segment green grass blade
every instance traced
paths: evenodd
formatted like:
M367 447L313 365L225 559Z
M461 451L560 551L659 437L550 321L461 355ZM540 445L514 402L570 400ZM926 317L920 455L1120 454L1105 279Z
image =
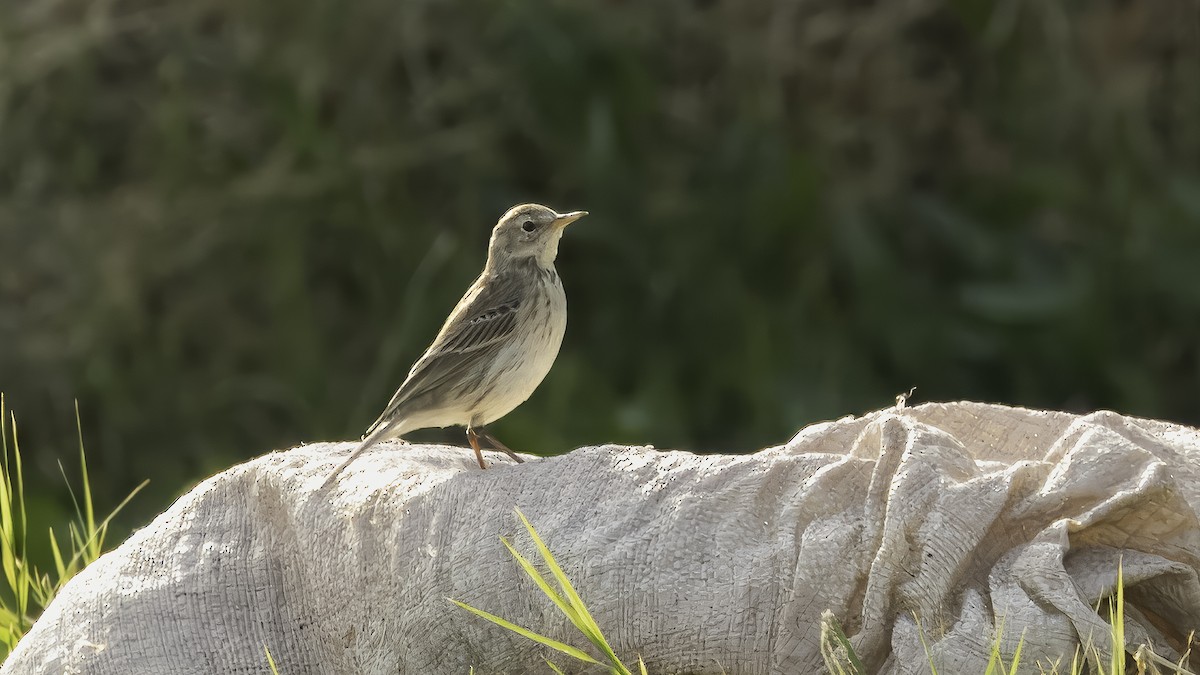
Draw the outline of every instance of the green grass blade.
M8 481L7 470L4 475L4 479L0 484L0 565L2 565L4 576L9 588L15 591L18 582L17 575L17 555L12 513L12 494L7 485Z
M997 669L1003 667L1000 661L1000 656L995 644L993 648L983 675L996 675Z
M554 672L558 675L566 675L558 666L548 659L543 658L548 667Z
M983 675L995 675L999 672L1003 672L1005 668L1001 652L1002 638L1004 631L1004 617L1002 617L997 626L992 644L988 662Z
M84 511L82 519L83 529L91 535L97 532L94 509L87 466L82 433L82 426L78 400L75 400L75 409L80 465L81 469ZM88 550L85 560L92 561L99 557L103 538L103 533L98 536L89 536Z
M1111 642L1111 653L1110 670L1113 675L1125 675L1125 641L1124 626L1123 561L1119 561L1118 568L1115 604L1110 604Z
M23 482L23 463L19 444L18 427L15 414L11 418L11 429L13 445L14 475L16 480L15 503L17 508L13 510L14 515L19 514L20 537L21 543L20 550L22 554L26 551L27 519L25 504Z
M22 633L32 624L27 618L33 583L33 574L24 556L26 549L26 517L23 484L23 465L20 451L17 420L10 410L5 418L10 424L8 430L12 437L12 465L5 463L4 482L7 489L3 501L3 539L0 543L3 547L3 557L6 577L9 581L14 601L13 611L18 619L17 627ZM7 450L4 457L8 460Z
M541 591L556 604L572 623L578 626L579 622L578 614L569 604L549 583L542 574L503 537L499 539L520 565L528 576L536 583Z
M268 646L264 642L264 651L268 664L270 670L273 675L280 675L278 667L272 655L269 650Z
M0 485L0 563L8 586L15 594L18 582L17 575L17 565L18 555L16 550L15 519L13 514L14 500L12 476L13 474L8 445L8 427L3 395L0 395L0 440L3 446L3 461Z
M1008 675L1018 675L1018 669L1024 642L1025 630L1022 630L1022 633L1013 654L1013 659L1008 671Z
M919 617L913 611L913 617L917 624L919 637L930 668L931 675L938 675L936 667L933 660L932 654L929 648Z
M601 663L586 653L574 647L524 628L497 616L462 602L452 599L448 599L453 603L495 624L529 639L590 664L601 665Z
M0 646L4 647L6 653L11 653L20 637L21 632L17 630L18 620L6 611L0 611Z
M599 627L548 548L537 533L533 526L519 509L514 509L533 540L540 554L554 576L572 608L576 611L579 621L574 623L597 648L605 655L616 670L623 675L632 675L628 669L623 665L604 637Z
M61 578L66 575L67 569L63 559L62 553L55 534L53 528L48 528L48 536L57 576Z
M78 530L72 523L71 532L75 541L73 545L75 552L68 564L68 569L73 569L76 573L75 565L81 563L85 565L95 561L99 556L100 548L91 546L91 542L103 543L104 534L112 519L148 484L150 480L145 480L133 490L113 509L96 530L90 533L86 538L79 534ZM62 584L69 579L61 579Z

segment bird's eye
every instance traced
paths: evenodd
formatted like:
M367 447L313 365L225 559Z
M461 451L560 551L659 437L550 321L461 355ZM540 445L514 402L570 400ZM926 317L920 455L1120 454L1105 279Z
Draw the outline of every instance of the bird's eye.
M522 229L526 232L531 232L535 230L536 226L534 222L530 220L525 220L522 225Z

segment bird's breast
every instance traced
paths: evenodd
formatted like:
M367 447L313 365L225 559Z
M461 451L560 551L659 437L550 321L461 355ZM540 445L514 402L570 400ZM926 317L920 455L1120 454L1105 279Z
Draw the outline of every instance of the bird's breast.
M566 328L566 302L565 293L557 274L550 270L551 274L539 274L527 298L523 299L518 310L517 322L512 337L498 354L488 375L492 395L481 401L475 416L484 424L504 416L530 396L548 373L557 357Z

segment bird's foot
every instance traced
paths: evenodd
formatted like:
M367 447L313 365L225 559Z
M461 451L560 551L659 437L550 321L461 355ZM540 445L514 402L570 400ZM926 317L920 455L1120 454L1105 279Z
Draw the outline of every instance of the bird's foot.
M481 468L486 469L487 467L482 455L481 440L486 442L494 449L502 451L516 462L521 463L525 462L522 458L492 435L483 427L468 426L467 431L468 440L476 455L478 461Z
M467 427L467 435L470 445L473 449L479 465L481 469L486 469L487 465L484 460L481 447L479 441L480 436L477 433L473 427Z
M503 452L519 464L525 461L512 450L488 432L483 427L477 428L477 433L494 448Z

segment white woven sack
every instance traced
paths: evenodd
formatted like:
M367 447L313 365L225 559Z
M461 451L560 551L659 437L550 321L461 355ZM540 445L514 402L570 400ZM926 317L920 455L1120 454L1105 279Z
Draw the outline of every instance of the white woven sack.
M469 449L386 444L362 457L325 493L317 488L352 444L315 444L261 457L206 480L154 521L70 582L0 670L0 675L36 673L151 674L267 673L264 647L269 647L284 674L339 673L545 673L544 654L576 673L579 664L460 610L445 600L451 596L569 643L586 644L523 574L497 538L503 534L532 558L537 554L512 512L518 506L537 527L617 651L629 663L640 653L653 673L821 673L820 616L825 609L838 618L870 671L891 674L928 672L922 633L941 673L982 673L999 623L1009 652L1024 635L1023 662L1067 660L1082 639L1107 646L1108 627L1092 606L1112 588L1123 559L1129 642L1149 641L1170 656L1192 628L1200 627L1200 433L1193 429L1103 412L1084 416L955 402L884 411L807 427L785 445L745 456L699 455L606 445L513 466L497 453L489 470L479 470Z

